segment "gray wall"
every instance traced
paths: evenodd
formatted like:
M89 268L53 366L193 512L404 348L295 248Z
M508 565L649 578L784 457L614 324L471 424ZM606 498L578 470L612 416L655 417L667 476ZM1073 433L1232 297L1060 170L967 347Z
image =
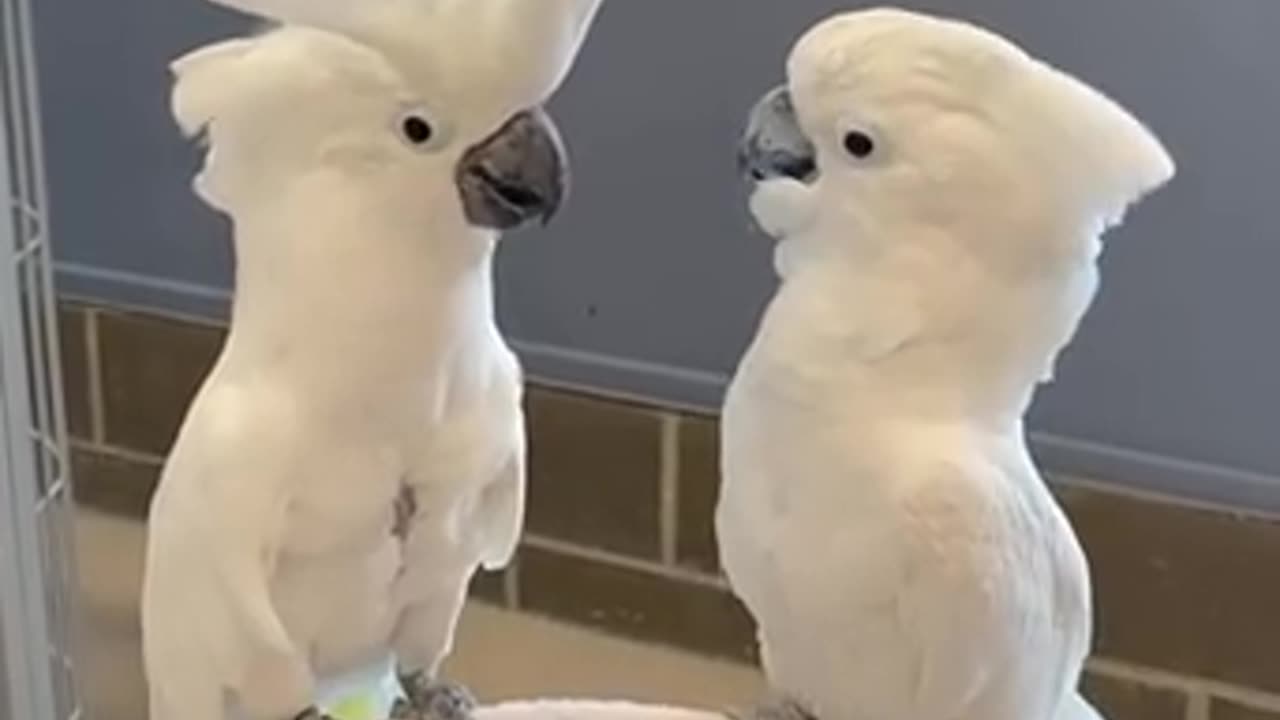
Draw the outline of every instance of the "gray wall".
M1083 0L1055 3L1014 0L956 0L908 3L988 23L1113 94L1149 121L1177 155L1182 170L1178 183L1143 206L1108 244L1104 294L1033 418L1041 456L1055 468L1112 481L1249 505L1280 508L1280 293L1280 223L1273 219L1280 173L1280 41L1280 4L1272 0ZM785 51L795 35L815 18L849 4L827 0L608 0L602 19L557 109L576 157L578 183L571 207L551 232L512 237L503 252L501 291L503 318L535 374L552 379L703 406L713 406L771 287L767 242L749 232L731 149L746 109L764 88L779 80ZM196 0L40 0L38 8L57 238L65 290L79 294L205 314L222 310L230 265L223 224L197 205L186 189L195 154L179 140L166 114L166 64L177 52L242 26Z

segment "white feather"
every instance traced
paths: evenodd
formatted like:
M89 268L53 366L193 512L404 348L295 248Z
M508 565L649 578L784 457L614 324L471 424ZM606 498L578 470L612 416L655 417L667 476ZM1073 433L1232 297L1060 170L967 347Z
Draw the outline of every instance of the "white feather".
M842 14L818 25L798 42L789 60L789 86L801 127L817 150L818 179L802 191L762 187L752 205L762 223L781 230L782 283L728 392L723 421L723 486L716 522L723 563L732 585L758 621L765 669L776 688L825 720L1082 720L1097 716L1075 690L1091 639L1090 581L1084 554L1024 447L1022 419L1034 389L1073 334L1096 290L1099 234L1130 205L1171 178L1174 166L1157 140L1117 104L980 28L898 10L879 9ZM877 147L869 159L845 154L840 140L851 129L872 133Z
M509 23L473 26L480 3L445 2L453 13L431 16L439 25L392 24L365 4L357 24L370 32L347 32L346 3L226 0L228 4L294 23L257 37L223 42L191 52L174 63L173 114L186 135L204 134L208 152L196 186L204 199L233 219L237 263L235 300L228 342L183 421L152 506L142 615L152 720L280 720L347 689L343 680L396 659L402 668L434 673L451 648L454 626L474 570L505 566L515 552L523 523L526 467L521 369L495 325L491 274L496 235L466 221L454 173L461 155L515 111L545 102L591 20L579 12L599 1L567 3L530 38L492 34ZM409 147L397 130L409 109L429 114L439 133L428 148ZM407 487L417 510L399 537L392 533ZM500 64L522 50L542 74ZM432 38L424 49L405 40Z

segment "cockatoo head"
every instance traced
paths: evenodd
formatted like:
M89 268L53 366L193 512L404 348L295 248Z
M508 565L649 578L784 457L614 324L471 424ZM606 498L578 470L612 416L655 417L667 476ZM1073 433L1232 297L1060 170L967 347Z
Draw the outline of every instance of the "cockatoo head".
M554 216L568 191L567 157L556 128L542 108L568 72L601 0L214 0L286 24L262 36L216 44L193 52L175 62L174 114L188 134L206 133L210 149L197 188L213 206L235 215L279 197L301 184L339 177L365 195L382 198L378 207L387 213L487 230L505 230Z
M950 228L973 245L966 250L981 261L1041 264L1048 258L1087 254L1098 231L1119 222L1126 208L1173 177L1174 165L1162 146L1141 123L1097 91L1035 59L997 35L969 24L881 7L839 15L820 23L799 39L788 61L788 84L767 94L754 110L741 149L742 166L757 182L756 212L765 228L784 236L825 215L824 224L858 228L846 238L851 243L889 240L883 231L909 224ZM937 235L920 232L916 241L925 242Z
M841 14L818 24L799 39L789 58L787 84L768 93L755 107L740 148L741 167L755 184L751 208L761 227L779 239L778 268L795 292L829 311L808 313L803 322L835 324L872 358L896 354L899 380L945 390L939 397L963 396L1003 413L1020 412L1036 383L1051 379L1057 355L1072 338L1097 289L1101 233L1122 220L1125 209L1172 178L1175 166L1161 144L1138 120L1097 91L1029 56L1010 42L973 25L883 7Z

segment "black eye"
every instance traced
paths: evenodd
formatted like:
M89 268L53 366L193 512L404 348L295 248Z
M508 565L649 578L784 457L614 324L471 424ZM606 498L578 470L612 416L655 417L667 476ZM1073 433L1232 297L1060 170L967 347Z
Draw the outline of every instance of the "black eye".
M433 137L435 133L433 127L428 121L421 117L416 115L411 115L404 118L401 123L401 130L406 140L415 145L422 145L430 141Z
M855 158L860 159L864 159L870 156L875 150L875 144L871 137L863 132L855 131L851 131L844 136L843 145L846 151Z

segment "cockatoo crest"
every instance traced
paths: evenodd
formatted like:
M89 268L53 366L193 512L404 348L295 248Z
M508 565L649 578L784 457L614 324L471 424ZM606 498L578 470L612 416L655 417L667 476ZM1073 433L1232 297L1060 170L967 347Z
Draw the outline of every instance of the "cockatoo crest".
M1175 165L1161 143L1134 117L1098 91L1032 57L1008 41L975 25L887 8L842 14L816 26L797 42L789 61L789 78L799 122L816 147L819 170L845 177L857 188L844 190L863 207L883 206L888 215L938 219L965 227L991 243L996 227L1022 245L1008 250L1014 255L1044 252L1095 253L1078 242L1120 222L1127 208L1172 178ZM852 129L873 139L876 153L863 162L851 157L842 143ZM1049 242L1067 241L1068 247L1046 247Z
M394 158L409 154L395 144L394 123L397 114L424 104L380 53L336 34L304 28L272 31L263 37L228 40L194 50L171 64L176 80L171 98L172 113L187 136L205 134L208 146L204 168L195 182L198 194L216 208L228 211L250 197L271 198L270 187L279 191L287 177L302 175L329 152L347 152L349 161ZM437 176L448 179L447 172L419 173L420 185ZM419 152L420 162L434 160ZM431 100L430 107L445 109Z
M188 136L207 132L210 148L196 189L209 204L227 211L241 198L270 197L288 179L306 178L318 166L340 166L349 173L386 178L385 196L446 197L445 183L470 181L458 167L459 158L485 141L506 142L494 134L500 127L527 142L535 132L554 135L554 129L532 118L550 98L571 67L602 0L263 0L210 0L219 4L285 24L259 37L221 42L194 51L174 62L173 113ZM416 160L394 144L406 137L395 126L418 117L421 138L411 139ZM537 197L552 211L559 197ZM542 138L543 146L558 145L558 138Z
M515 112L545 103L567 76L602 0L209 0L217 4L284 23L311 26L343 35L384 53L415 86L429 87L435 97L446 102L465 93L468 103L480 116L497 122Z

